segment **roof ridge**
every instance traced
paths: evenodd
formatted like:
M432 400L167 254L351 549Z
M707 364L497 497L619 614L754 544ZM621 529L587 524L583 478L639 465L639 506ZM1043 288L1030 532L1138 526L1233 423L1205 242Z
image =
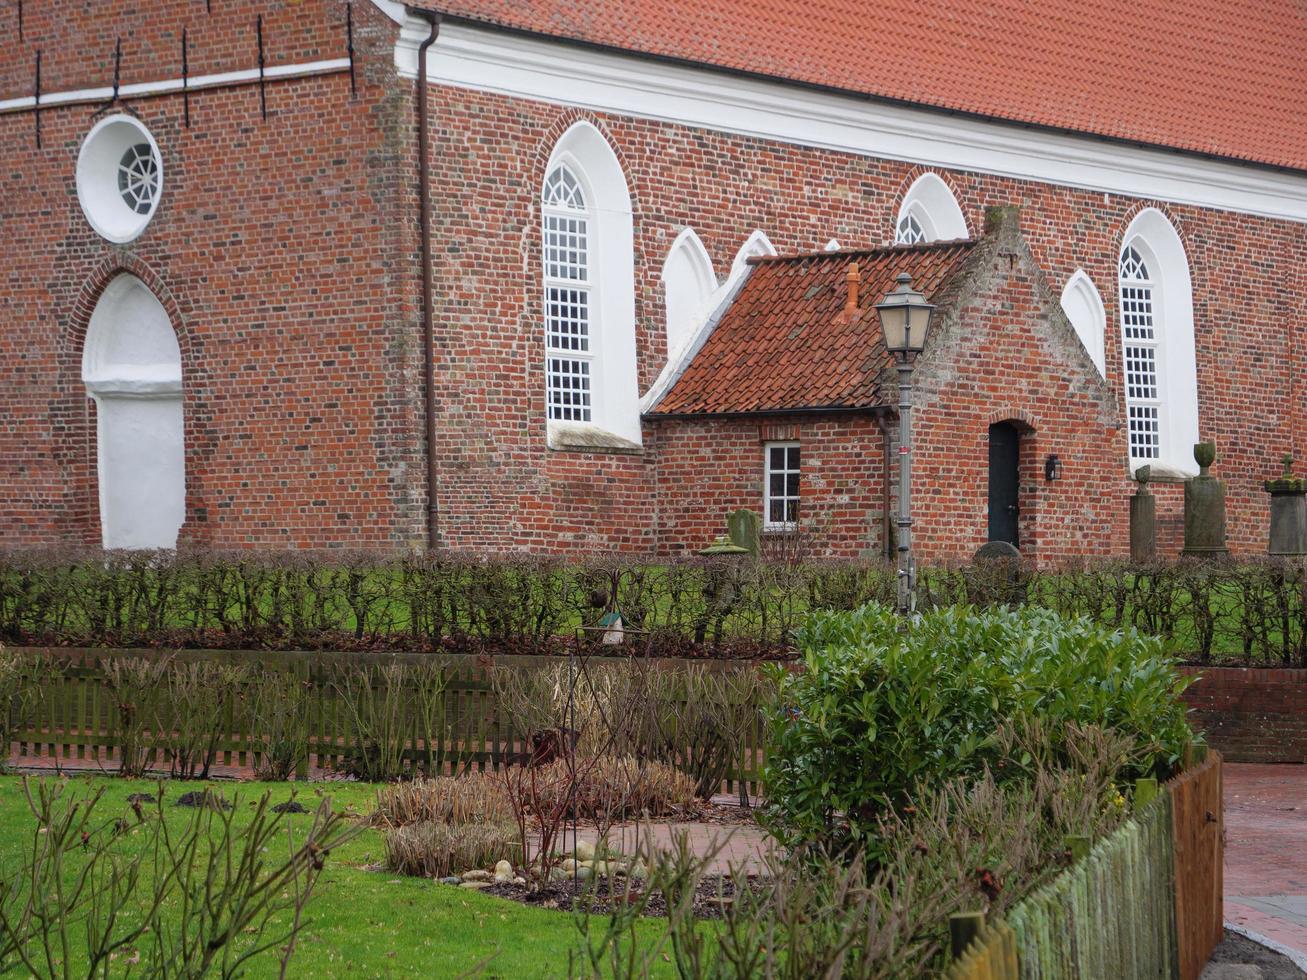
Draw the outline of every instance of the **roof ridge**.
M788 254L764 255L749 256L746 260L747 264L756 265L789 262L814 259L836 259L888 254L910 254L951 248L972 247L978 244L978 239L965 238L944 240L912 244L897 244L886 246L876 246L857 248L845 248Z

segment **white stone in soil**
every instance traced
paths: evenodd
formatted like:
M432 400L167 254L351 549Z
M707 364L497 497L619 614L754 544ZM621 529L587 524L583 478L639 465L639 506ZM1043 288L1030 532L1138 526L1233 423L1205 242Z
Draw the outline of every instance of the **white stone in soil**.
M488 871L477 869L464 872L461 876L464 882L488 882L493 879L493 875Z
M575 855L576 859L582 862L593 861L595 854L595 846L591 843L580 839L575 846Z
M459 887L470 889L483 889L491 887L493 883L488 881L474 881L464 880Z

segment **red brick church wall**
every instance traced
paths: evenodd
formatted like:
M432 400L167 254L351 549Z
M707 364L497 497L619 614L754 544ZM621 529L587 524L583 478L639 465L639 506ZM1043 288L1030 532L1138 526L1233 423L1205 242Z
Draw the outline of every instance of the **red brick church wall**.
M399 260L413 254L416 199L400 165L411 168L411 113L393 103L393 32L370 4L355 4L355 41L361 56L356 97L347 72L267 83L268 119L261 120L258 83L192 92L187 129L181 94L128 100L120 109L140 117L160 146L165 188L158 210L140 238L118 247L99 237L81 213L73 177L95 105L50 106L41 112L42 147L37 148L31 112L0 115L0 227L4 228L3 328L0 332L0 545L98 541L94 408L81 383L82 338L101 289L121 270L139 274L167 307L182 348L188 511L182 538L218 545L303 548L337 544L393 545L421 539L420 455L414 423L421 359L413 354L418 269ZM146 4L99 0L93 4L28 4L22 43L6 22L1 97L31 94L34 49L41 47L44 91L111 84L115 38L122 35L122 84L179 79L181 30L188 29L191 76L256 68L255 16L263 12L266 61L273 66L346 56L345 3L254 2L213 4Z
M393 30L369 4L355 4L361 94L351 99L347 74L269 85L269 122L259 120L257 85L194 94L192 129L182 128L180 95L134 101L162 147L168 184L162 208L141 240L117 249L97 238L80 213L72 182L77 150L89 124L86 106L43 111L44 149L35 149L29 112L0 116L7 165L0 174L0 219L7 233L5 287L7 329L0 347L0 543L94 539L93 426L78 374L78 321L108 263L131 262L151 270L180 316L189 448L187 535L222 546L402 545L422 541L425 498L417 315L418 281L411 83L394 78ZM642 455L555 453L545 447L538 196L550 147L572 121L588 117L607 133L625 168L634 204L637 332L641 391L655 380L666 356L659 273L668 248L683 226L694 226L723 277L739 245L757 227L783 252L819 249L833 236L849 248L890 242L898 202L920 169L911 165L437 86L431 94L441 521L446 544L493 550L651 550L688 547L701 533L694 514L664 521L665 472L730 466L722 451L675 463L658 457L661 441L687 439L692 426L647 433ZM1215 471L1228 481L1231 541L1245 551L1264 549L1267 502L1259 486L1287 449L1307 456L1307 433L1290 412L1290 358L1304 375L1300 323L1307 320L1307 232L1300 224L1164 204L1185 241L1193 276L1202 433L1222 451ZM1025 241L1054 294L1079 266L1094 279L1107 306L1109 389L1119 399L1121 360L1114 272L1122 234L1143 200L958 171L947 174L975 234L989 206L1020 205ZM1124 546L1124 440L1060 407L1042 407L1041 366L1022 360L1008 379L1011 407L1037 420L1030 461L1069 445L1065 481L1040 490L1042 555ZM181 16L115 0L99 0L90 34L49 5L28 4L32 37L6 51L0 71L7 95L27 94L36 37L46 50L47 88L105 83L110 34L131 22L124 48L124 82L174 75ZM256 53L248 22L261 9L273 64L343 54L343 6L269 2L219 6L192 73L254 66ZM973 479L936 467L934 533L922 521L920 541L949 552L974 538L949 527L958 509L978 506ZM1179 488L1158 490L1165 551L1178 547ZM974 428L997 409L960 409ZM982 429L955 443L975 456ZM740 434L727 426L717 448L727 450Z

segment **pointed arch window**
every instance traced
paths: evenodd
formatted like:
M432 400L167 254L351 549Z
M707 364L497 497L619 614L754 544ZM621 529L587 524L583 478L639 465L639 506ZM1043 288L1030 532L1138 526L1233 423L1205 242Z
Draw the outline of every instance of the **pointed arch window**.
M591 216L582 187L573 173L565 165L558 165L547 176L543 195L546 307L547 411L549 420L589 423L593 416L592 393L591 295L592 291L590 251Z
M895 245L913 245L936 241L968 239L969 235L965 217L951 189L939 175L927 172L917 178L904 195L895 224Z
M1160 456L1162 406L1158 374L1159 338L1154 314L1153 283L1146 262L1135 247L1126 247L1120 261L1121 303L1130 450L1132 459L1155 460Z
M554 449L634 451L641 445L635 333L633 215L629 189L617 155L599 130L589 122L577 122L562 135L550 157L540 190L544 333L545 411L548 445Z
M908 212L901 217L898 224L896 236L896 244L913 245L926 241L926 234L920 221L914 213Z
M1156 208L1146 208L1135 217L1124 235L1118 263L1118 287L1128 447L1131 472L1145 463L1153 468L1154 477L1181 478L1197 474L1191 448L1199 439L1197 374L1191 274L1183 243L1167 217Z

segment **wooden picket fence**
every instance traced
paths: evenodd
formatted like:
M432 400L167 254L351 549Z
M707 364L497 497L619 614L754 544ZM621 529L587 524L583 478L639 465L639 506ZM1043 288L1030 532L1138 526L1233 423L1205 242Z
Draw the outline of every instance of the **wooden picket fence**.
M1139 806L1134 816L1054 880L1013 908L1004 920L984 926L947 969L948 980L1118 980L1197 979L1223 935L1222 875L1223 839L1221 756L1198 745L1194 763L1165 785L1163 792Z
M198 660L257 664L262 671L284 671L299 679L308 700L309 753L297 776L302 777L341 770L358 747L349 741L351 707L338 680L350 665L396 663L435 665L440 676L431 713L407 712L406 758L416 769L441 774L491 770L526 759L530 753L529 736L511 717L501 717L490 676L492 668L539 669L547 659L535 657L448 655L435 658L418 654L326 654L311 652L229 651L52 650L60 667L46 675L43 698L31 723L17 733L9 758L25 766L114 771L121 761L119 706L105 680L102 665L111 658L169 656L182 663ZM239 708L249 697L230 698L221 736L215 744L214 771L247 774L258 767L265 734L253 730L253 713ZM741 751L722 786L722 792L758 796L764 757L764 732L760 715L745 732ZM700 661L651 660L654 669L675 670ZM155 763L166 770L167 764L156 750ZM590 658L589 664L612 662L607 658ZM708 669L723 669L709 662Z

